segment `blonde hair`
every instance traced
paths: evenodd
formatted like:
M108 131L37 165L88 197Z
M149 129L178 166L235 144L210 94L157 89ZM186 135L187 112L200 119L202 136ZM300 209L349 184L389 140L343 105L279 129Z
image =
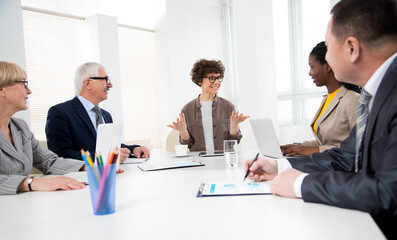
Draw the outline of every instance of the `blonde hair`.
M12 62L0 61L0 86L7 86L12 84L16 81L20 80L28 78L27 77L26 72L18 65Z

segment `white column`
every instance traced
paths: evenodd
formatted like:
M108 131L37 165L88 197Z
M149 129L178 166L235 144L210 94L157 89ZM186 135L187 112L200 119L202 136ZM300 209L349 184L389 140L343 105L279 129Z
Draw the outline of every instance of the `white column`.
M86 18L86 27L88 35L88 45L90 53L87 61L95 61L100 63L104 66L107 73L111 79L113 86L109 92L108 99L102 103L103 108L111 113L115 123L121 123L123 120L121 86L120 60L119 53L118 28L117 18L100 14L96 14ZM130 103L132 108L133 105L139 103Z
M274 125L278 126L277 111L277 98L274 43L273 22L272 1L252 0L235 0L235 14L236 30L237 56L238 76L240 96L240 111L254 118L265 117L272 118ZM248 121L239 125L244 136L241 143L246 148L256 148L255 140L250 126Z
M6 61L13 62L17 64L22 67L26 72L26 63L23 28L22 20L21 5L20 0L0 0L0 31L1 35L0 40L0 61ZM29 110L17 112L14 116L20 118L24 119L26 123L30 126L30 114ZM27 71L28 76L29 78L29 74Z

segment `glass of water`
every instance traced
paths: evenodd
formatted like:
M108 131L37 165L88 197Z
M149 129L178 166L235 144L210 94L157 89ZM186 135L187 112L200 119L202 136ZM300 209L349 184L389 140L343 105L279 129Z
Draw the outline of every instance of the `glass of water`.
M238 147L237 140L224 140L224 153L226 164L226 165L230 167L234 167L238 166Z

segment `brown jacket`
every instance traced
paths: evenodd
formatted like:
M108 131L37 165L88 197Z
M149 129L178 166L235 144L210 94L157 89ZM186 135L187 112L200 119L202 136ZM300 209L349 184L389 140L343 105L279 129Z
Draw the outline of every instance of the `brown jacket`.
M232 113L235 109L232 103L227 100L220 97L216 96L212 104L212 113L214 145L215 150L223 150L223 141L226 140L235 139L239 142L242 137L240 130L235 136L230 135L230 117ZM200 94L199 97L186 104L183 108L181 112L185 114L185 118L187 125L187 129L190 135L190 139L187 141L183 141L180 136L180 144L187 144L191 152L192 151L206 151L205 145L204 132L202 123L201 106L199 98Z
M348 137L352 129L356 125L357 115L357 107L359 95L356 91L348 90L343 85L322 115L320 117L317 123L317 135L313 130L313 125L317 118L325 102L326 97L324 97L319 109L314 117L310 126L316 140L303 142L302 145L311 146L319 146L319 151L322 152L328 149L336 147L340 147L341 142Z

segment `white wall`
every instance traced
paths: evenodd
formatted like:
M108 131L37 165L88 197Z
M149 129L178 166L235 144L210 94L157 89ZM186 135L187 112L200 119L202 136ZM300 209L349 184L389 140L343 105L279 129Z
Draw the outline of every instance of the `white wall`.
M166 13L167 21L166 25L167 35L169 73L171 86L172 110L173 116L172 120L176 119L177 115L185 104L198 96L201 91L200 87L196 85L191 81L190 72L195 61L201 58L212 59L220 59L223 63L225 60L222 21L222 10L220 1L208 0L166 0ZM225 80L222 84L227 84Z
M0 31L1 35L0 40L0 61L6 61L13 62L17 64L22 67L26 72L26 62L22 21L21 4L20 0L0 0ZM24 111L17 112L14 116L24 119L30 127L30 114L28 110Z

